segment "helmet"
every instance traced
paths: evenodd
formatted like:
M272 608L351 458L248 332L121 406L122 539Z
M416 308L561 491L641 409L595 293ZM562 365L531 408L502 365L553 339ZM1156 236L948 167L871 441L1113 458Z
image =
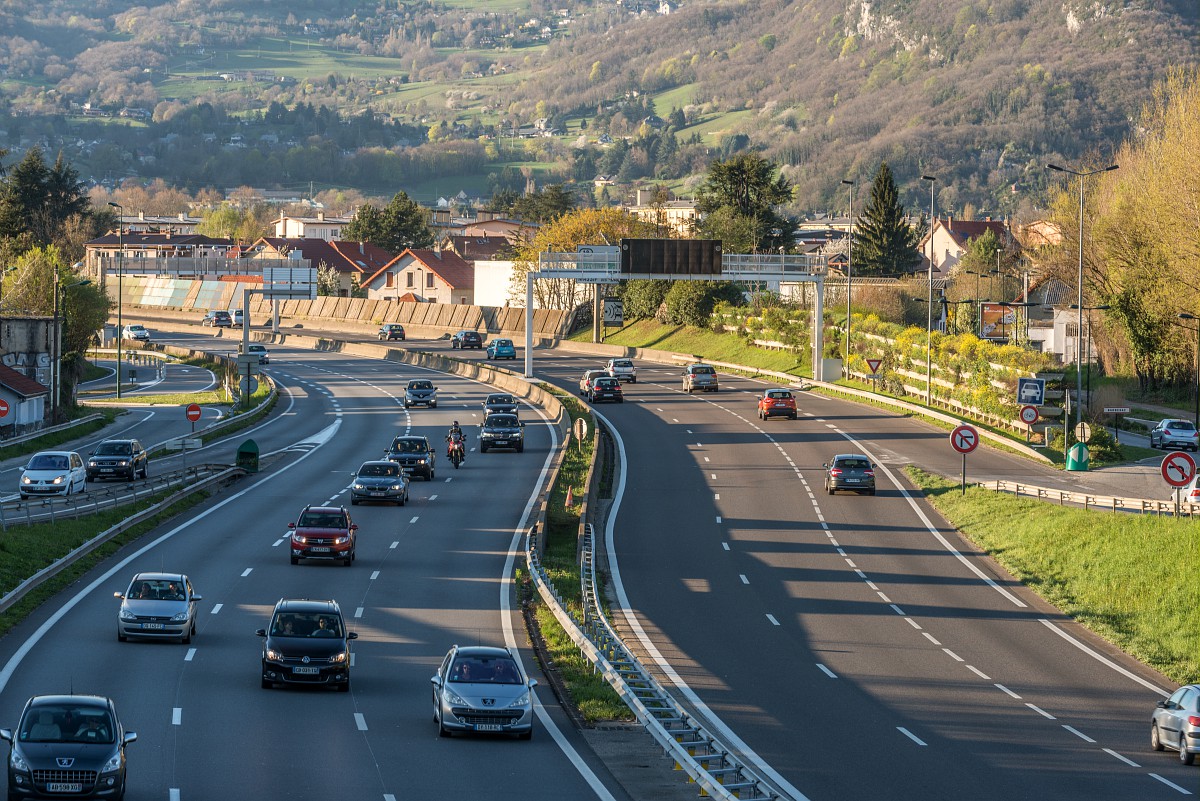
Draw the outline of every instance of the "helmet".
M459 427L459 423L456 419L452 424L452 427L456 428Z

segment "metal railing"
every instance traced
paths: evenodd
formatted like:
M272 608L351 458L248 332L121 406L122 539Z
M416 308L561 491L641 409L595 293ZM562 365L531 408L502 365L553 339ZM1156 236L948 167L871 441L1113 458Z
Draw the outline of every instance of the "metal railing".
M1115 512L1122 511L1126 512L1194 518L1200 516L1200 505L1189 501L1161 500L1100 495L1043 487L1004 480L992 480L981 484L998 492L1010 493L1017 497L1023 496L1065 505L1069 504L1081 506L1085 509L1103 509Z

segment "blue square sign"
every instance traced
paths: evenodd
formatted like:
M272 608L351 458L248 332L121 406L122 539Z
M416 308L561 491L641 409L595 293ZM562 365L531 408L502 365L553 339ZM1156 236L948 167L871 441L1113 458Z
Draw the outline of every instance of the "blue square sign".
M1045 379L1031 378L1018 378L1017 398L1018 404L1039 406L1044 405L1045 393Z

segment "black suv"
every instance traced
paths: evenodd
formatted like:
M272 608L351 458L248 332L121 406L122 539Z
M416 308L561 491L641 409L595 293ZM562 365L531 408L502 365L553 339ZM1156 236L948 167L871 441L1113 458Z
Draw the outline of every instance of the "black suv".
M211 310L206 313L201 323L203 326L216 327L232 327L234 322L232 317L228 311L220 310Z
M398 463L403 469L411 475L420 475L431 482L435 476L435 451L430 446L427 438L423 436L409 435L402 435L395 438L384 455L385 459Z
M485 417L496 412L518 414L518 402L511 394L505 393L491 393L485 399L483 405Z
M481 433L479 446L482 454L493 448L509 448L522 453L524 448L523 431L524 423L520 421L515 414L498 412L487 415L481 427Z
M91 452L86 462L86 481L94 481L99 478L121 478L131 481L138 477L146 478L148 473L148 454L139 441L135 439L113 439L103 441Z
M480 349L484 347L482 336L477 332L464 330L456 333L451 339L451 343L452 349L465 349L469 348Z
M378 333L378 339L382 341L387 340L387 341L396 340L404 341L406 337L405 330L401 324L392 323L382 325Z
M282 599L275 605L269 629L258 629L255 634L266 639L263 644L261 685L266 690L278 684L333 685L343 692L350 690L350 655L349 640L357 639L357 632L348 632L339 605L333 600Z

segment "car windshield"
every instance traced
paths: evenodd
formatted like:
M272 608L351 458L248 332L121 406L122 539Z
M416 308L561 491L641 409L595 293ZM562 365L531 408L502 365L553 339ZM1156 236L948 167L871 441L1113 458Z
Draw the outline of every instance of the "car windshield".
M363 465L360 469L358 475L361 477L379 477L396 476L400 475L400 471L399 467L391 463L384 464L380 463L369 463Z
M143 325L138 324L130 325L127 328L131 331L141 331L145 330Z
M96 447L95 455L127 455L131 454L132 450L131 444L126 442L103 442Z
M328 613L308 612L280 612L275 617L270 632L272 636L295 637L343 637L341 621L337 615Z
M126 598L130 600L147 600L180 601L186 600L186 595L181 581L166 579L135 579L131 584L126 594Z
M418 454L427 452L428 448L421 440L410 440L398 439L393 442L392 449L393 452Z
M714 369L709 366L695 366L690 369L693 374L700 375L709 375L714 374Z
M301 516L298 524L300 527L313 528L345 528L345 520L344 515L340 512L330 512L306 511Z
M614 379L610 378L606 379L602 379L595 380L595 386L598 388L605 388L610 389L614 387L619 387L619 383Z
M1194 429L1193 423L1185 421L1174 421L1167 423L1166 428L1175 431L1190 431Z
M864 458L848 458L846 459L840 459L835 462L835 467L843 469L869 469L869 461Z
M521 684L520 675L514 660L510 657L461 656L454 661L449 678L451 682L474 683Z
M514 398L509 395L493 395L488 397L488 404L498 405L514 404L515 402Z
M790 393L785 391L773 391L767 393L767 397L774 399L788 399L792 397Z
M630 360L617 360L612 363L614 367L626 368L634 366Z
M37 454L29 462L28 468L32 470L66 470L68 467L68 456L60 454Z
M260 344L252 344L248 346L250 352L265 352L265 346Z
M514 428L518 426L518 421L516 416L507 414L493 414L488 417L486 424L490 427L512 427Z
M22 721L18 737L19 741L27 743L65 743L70 742L113 743L115 728L113 719L106 709L75 704L51 705L40 705L29 709Z
M434 388L430 381L411 381L408 386L409 389L418 390L429 390Z

